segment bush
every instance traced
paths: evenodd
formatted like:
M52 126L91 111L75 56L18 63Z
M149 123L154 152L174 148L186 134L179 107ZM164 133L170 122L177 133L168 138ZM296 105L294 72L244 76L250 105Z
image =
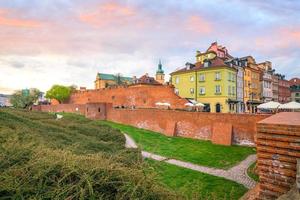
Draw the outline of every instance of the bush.
M22 111L14 109L0 109L0 195L1 199L174 199L176 195L155 182L155 174L144 171L144 166L140 154L135 150L124 149L124 137L119 131L108 127L94 124L91 120L81 119L81 116L71 115L66 115L62 120L56 120L52 114Z

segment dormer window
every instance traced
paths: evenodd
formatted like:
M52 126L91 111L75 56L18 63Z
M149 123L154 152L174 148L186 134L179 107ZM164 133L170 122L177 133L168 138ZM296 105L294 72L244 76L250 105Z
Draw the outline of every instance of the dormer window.
M209 60L205 60L204 62L204 66L205 68L210 66L210 61Z

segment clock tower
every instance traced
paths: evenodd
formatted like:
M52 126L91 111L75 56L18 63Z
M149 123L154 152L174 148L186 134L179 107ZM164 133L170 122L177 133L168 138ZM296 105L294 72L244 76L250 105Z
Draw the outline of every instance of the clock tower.
M161 61L159 61L158 68L156 72L156 81L157 81L162 84L164 84L164 77L165 75L163 70L162 67Z

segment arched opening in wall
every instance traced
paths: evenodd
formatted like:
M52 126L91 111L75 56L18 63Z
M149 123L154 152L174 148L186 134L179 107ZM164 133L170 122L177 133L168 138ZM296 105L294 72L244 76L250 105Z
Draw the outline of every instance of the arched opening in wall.
M99 114L101 112L101 108L99 106L98 110Z
M216 113L220 113L221 111L221 107L220 103L217 103L216 106Z

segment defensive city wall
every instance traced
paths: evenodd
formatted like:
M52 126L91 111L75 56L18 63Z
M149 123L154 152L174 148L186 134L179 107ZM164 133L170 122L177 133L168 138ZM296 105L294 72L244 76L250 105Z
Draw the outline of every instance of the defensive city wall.
M270 115L229 114L231 113L214 113L192 112L179 110L144 108L114 108L111 103L88 103L86 104L68 104L48 105L38 106L33 109L49 112L68 112L79 113L93 119L103 119L116 122L130 125L162 133L169 136L176 136L183 137L206 140L211 140L215 143L227 145L231 145L232 143L246 145L254 145L256 129L256 123L261 120L269 116Z
M66 103L71 104L84 104L92 102L102 102L111 103L115 106L124 107L149 108L154 108L157 102L169 103L171 108L178 108L176 109L185 108L185 103L189 102L185 99L180 97L174 93L174 87L167 85L148 85L138 84L136 85L113 88L108 88L93 90L87 90L74 92Z

